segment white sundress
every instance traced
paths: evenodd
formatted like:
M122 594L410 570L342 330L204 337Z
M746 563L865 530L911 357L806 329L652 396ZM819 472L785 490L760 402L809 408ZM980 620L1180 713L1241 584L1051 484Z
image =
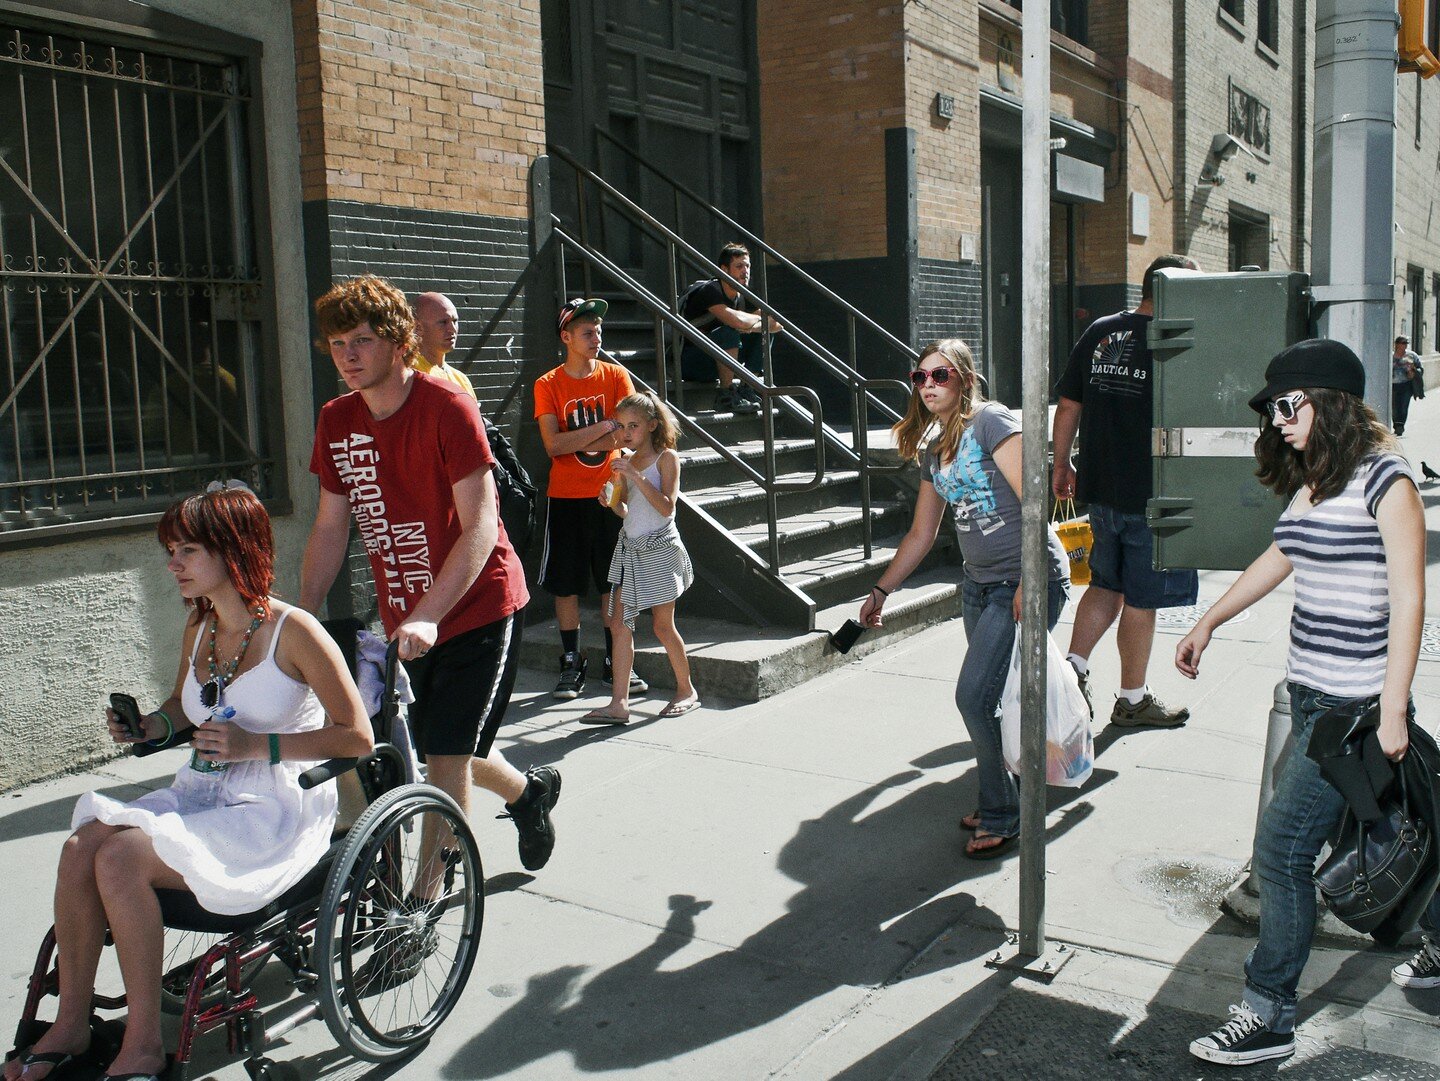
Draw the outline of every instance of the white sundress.
M272 766L266 759L235 762L222 772L196 772L186 761L168 787L123 803L98 793L87 793L78 800L72 818L72 830L94 819L110 825L140 828L149 836L161 861L181 875L203 909L222 915L240 915L261 909L289 889L314 867L329 846L338 808L335 784L325 784L305 792L298 784L299 775L316 763L288 760ZM273 658L289 609L277 621L267 656L260 664L236 677L224 690L223 704L236 709L232 722L252 733L291 733L318 729L326 723L325 713L311 688L285 675ZM194 665L204 631L201 627L191 656L180 699L186 716L193 724L210 719L202 703Z

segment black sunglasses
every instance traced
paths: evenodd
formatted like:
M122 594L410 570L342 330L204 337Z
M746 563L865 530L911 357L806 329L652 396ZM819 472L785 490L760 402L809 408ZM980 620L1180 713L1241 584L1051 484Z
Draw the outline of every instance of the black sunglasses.
M936 386L946 386L952 378L961 378L960 370L947 366L928 369L914 369L909 374L909 380L915 388L923 388L928 381L933 381Z
M223 689L223 681L218 678L212 678L200 687L200 699L203 706L207 709L214 709L219 706Z

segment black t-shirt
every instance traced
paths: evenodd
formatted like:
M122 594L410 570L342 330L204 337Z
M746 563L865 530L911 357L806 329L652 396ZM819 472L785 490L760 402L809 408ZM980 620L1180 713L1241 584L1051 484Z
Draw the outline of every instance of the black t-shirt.
M742 295L738 293L732 298L727 296L720 279L713 279L696 288L686 298L681 314L700 328L707 330L718 322L709 309L717 305L725 306L744 312L752 310Z
M1126 513L1143 513L1151 495L1152 355L1146 334L1152 317L1128 311L1097 319L1079 339L1056 386L1057 394L1082 404L1078 435L1077 499L1106 505Z

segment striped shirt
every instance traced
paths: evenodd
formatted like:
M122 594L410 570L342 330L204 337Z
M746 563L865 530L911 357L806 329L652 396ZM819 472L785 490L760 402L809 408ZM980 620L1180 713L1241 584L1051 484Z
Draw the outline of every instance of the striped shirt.
M1335 696L1351 698L1380 693L1385 677L1390 612L1386 558L1375 514L1381 499L1397 479L1415 480L1407 462L1397 454L1376 453L1359 463L1344 490L1310 509L1299 494L1278 520L1274 534L1277 545L1293 565L1295 596L1287 670L1289 680Z

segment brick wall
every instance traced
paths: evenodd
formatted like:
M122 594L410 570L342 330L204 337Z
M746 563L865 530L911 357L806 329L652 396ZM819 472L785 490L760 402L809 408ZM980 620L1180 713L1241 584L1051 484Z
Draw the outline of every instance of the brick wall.
M883 257L887 251L885 129L905 126L902 0L878 4L864 0L756 0L762 157L761 172L767 239L797 261Z
M539 0L497 4L486 0L294 0L293 7L308 291L312 299L335 281L370 272L390 279L409 294L438 289L455 301L462 322L456 361L473 379L484 411L492 415L517 376L526 383L554 361L554 336L546 319L555 306L551 275L534 273L482 355L471 351L478 336L531 259L531 171L544 146ZM329 601L332 615L349 608L363 617L373 610L374 594L368 564L356 544ZM522 392L496 420L520 443L522 456L537 462ZM340 391L329 358L316 354L312 371L316 408Z
M526 178L529 164L544 146L539 0L517 0L505 4L451 0L295 0L293 6L305 199L329 198L432 210L526 217Z
M1440 274L1440 219L1434 209L1440 187L1440 86L1433 80L1422 80L1415 74L1400 75L1397 96L1395 221L1400 225L1394 236L1395 333L1406 332L1411 339L1411 348L1425 355L1440 352L1440 299L1434 287L1435 275ZM1422 270L1423 290L1420 300L1422 315L1418 327L1410 316L1414 300L1408 285L1408 269L1413 266Z

